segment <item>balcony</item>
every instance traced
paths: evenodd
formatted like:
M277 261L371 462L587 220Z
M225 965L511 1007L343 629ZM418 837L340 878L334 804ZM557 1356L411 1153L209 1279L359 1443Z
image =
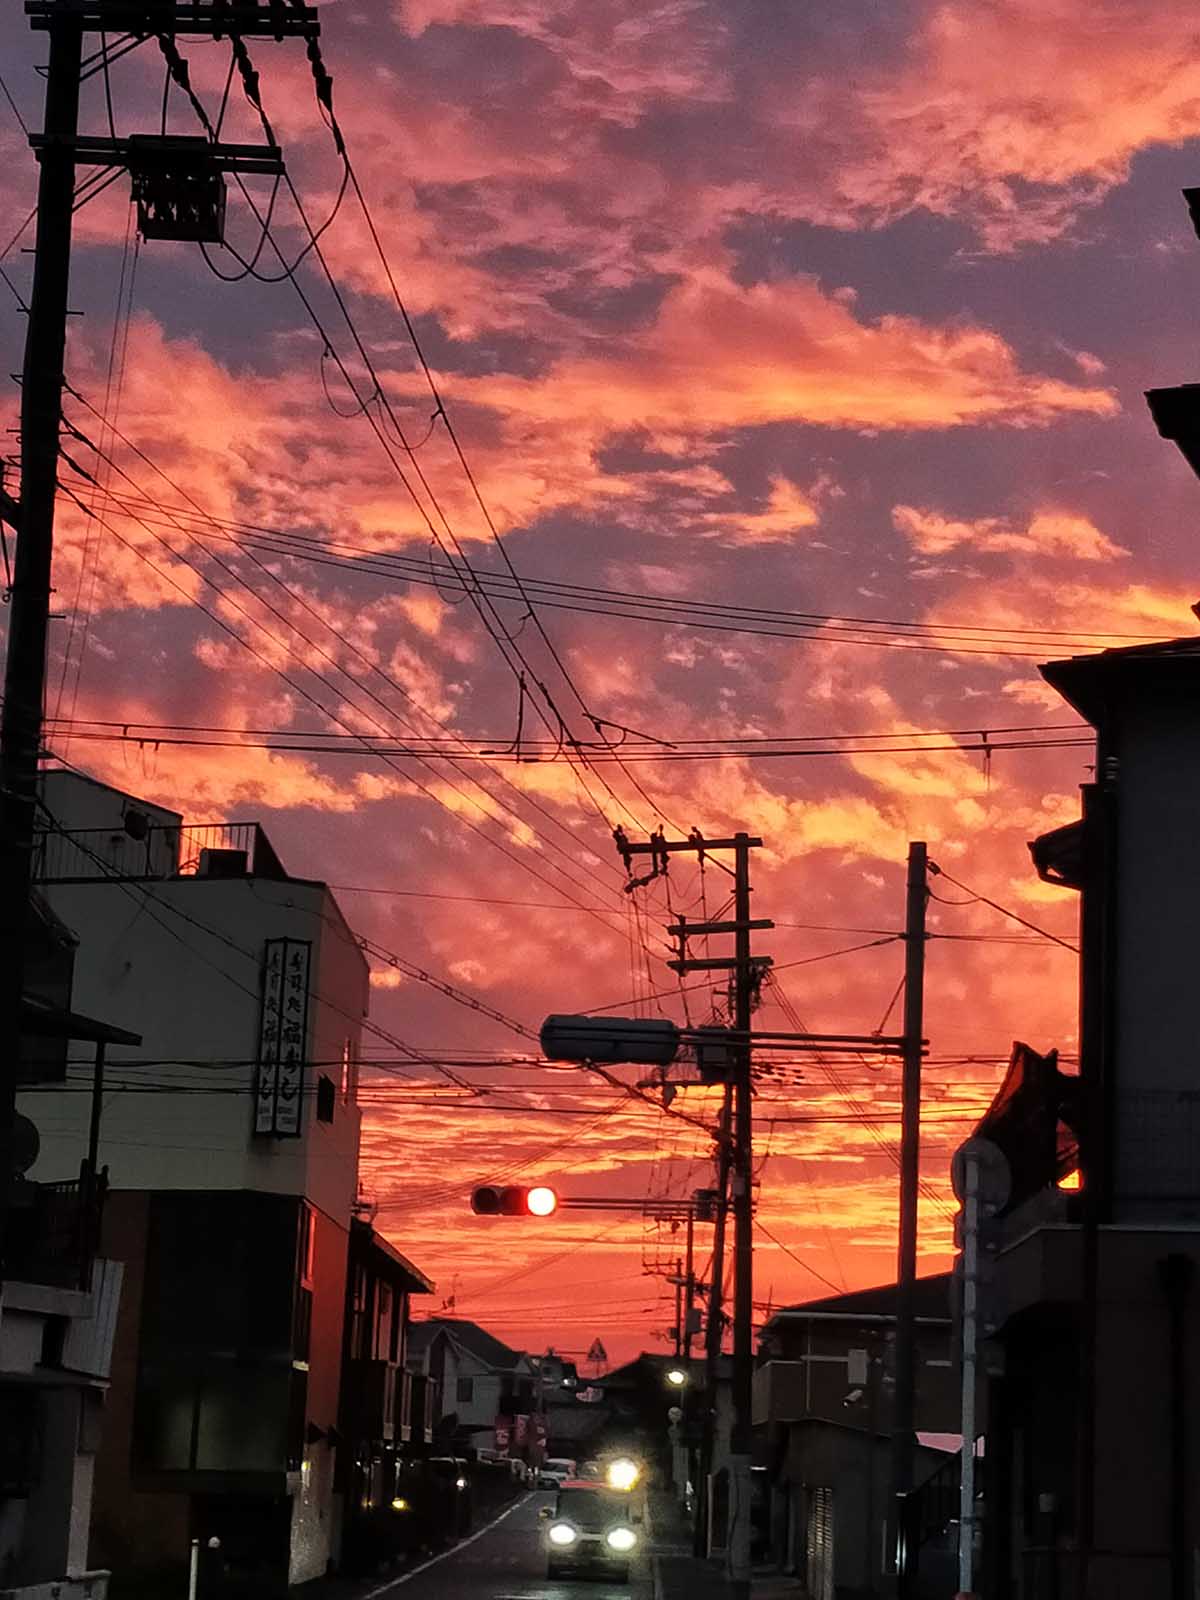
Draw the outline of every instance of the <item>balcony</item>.
M40 830L35 837L33 871L35 881L42 884L102 880L160 880L185 877L212 878L260 877L284 881L288 876L261 825L255 822L202 824L185 826L148 824L141 818L143 825L133 832L123 829Z
M384 1360L355 1360L348 1364L346 1418L353 1440L367 1442L392 1442L396 1437L396 1410L398 1366Z
M55 1183L18 1182L13 1190L3 1273L12 1280L60 1288L86 1288L96 1249L106 1180L103 1170L93 1184L84 1163L78 1180Z

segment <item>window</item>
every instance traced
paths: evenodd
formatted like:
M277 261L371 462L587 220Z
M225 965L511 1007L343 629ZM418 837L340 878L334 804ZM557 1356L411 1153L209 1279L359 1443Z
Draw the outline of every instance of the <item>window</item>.
M318 1121L326 1123L333 1123L336 1100L336 1093L333 1080L321 1073L318 1077L316 1100L316 1117Z
M341 1064L340 1091L342 1102L349 1105L355 1098L357 1083L357 1066L354 1045L350 1038L343 1040Z
M352 1284L352 1306L350 1348L351 1359L364 1359L367 1354L366 1346L368 1282L366 1268L361 1263L354 1265Z
M474 1380L470 1378L463 1378L459 1377L456 1384L456 1399L459 1404L470 1404L474 1397Z
M315 1221L313 1208L301 1200L298 1225L297 1252L297 1276L301 1286L312 1287L314 1273L315 1243Z
M373 1356L377 1360L395 1360L394 1343L395 1339L394 1298L390 1285L379 1279L376 1284L375 1325Z

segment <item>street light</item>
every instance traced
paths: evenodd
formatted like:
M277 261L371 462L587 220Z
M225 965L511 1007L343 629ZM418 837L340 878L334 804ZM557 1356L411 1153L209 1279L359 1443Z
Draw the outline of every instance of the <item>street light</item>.
M539 1186L530 1189L526 1196L526 1209L528 1214L539 1217L546 1217L554 1213L558 1206L558 1197L555 1190L546 1186Z
M684 1369L677 1367L673 1367L667 1371L666 1376L667 1383L675 1387L680 1388L686 1385L688 1381L688 1374Z
M471 1208L477 1215L492 1216L515 1216L530 1215L542 1218L550 1216L559 1208L558 1192L547 1186L528 1187L516 1185L480 1185L473 1190L471 1196Z

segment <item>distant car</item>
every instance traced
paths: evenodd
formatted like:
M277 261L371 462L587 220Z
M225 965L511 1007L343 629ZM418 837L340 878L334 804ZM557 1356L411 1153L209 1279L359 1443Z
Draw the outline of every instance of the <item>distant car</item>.
M431 1475L438 1484L445 1499L443 1506L445 1521L449 1532L461 1536L470 1532L472 1519L469 1468L465 1459L446 1456L429 1458L427 1465Z
M634 1526L630 1496L593 1481L567 1479L557 1488L554 1507L543 1509L548 1578L573 1573L600 1575L625 1583L629 1580L631 1563L641 1539Z
M576 1461L566 1458L547 1458L542 1463L538 1472L537 1485L538 1489L556 1489L566 1480L574 1477L576 1469Z

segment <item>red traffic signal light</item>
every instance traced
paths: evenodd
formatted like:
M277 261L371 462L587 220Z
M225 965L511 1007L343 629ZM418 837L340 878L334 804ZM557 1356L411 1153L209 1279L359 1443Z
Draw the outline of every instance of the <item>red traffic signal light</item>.
M557 1192L546 1186L517 1186L483 1185L473 1190L471 1197L471 1209L475 1214L493 1216L497 1215L514 1216L531 1215L541 1217L552 1215L558 1208Z

